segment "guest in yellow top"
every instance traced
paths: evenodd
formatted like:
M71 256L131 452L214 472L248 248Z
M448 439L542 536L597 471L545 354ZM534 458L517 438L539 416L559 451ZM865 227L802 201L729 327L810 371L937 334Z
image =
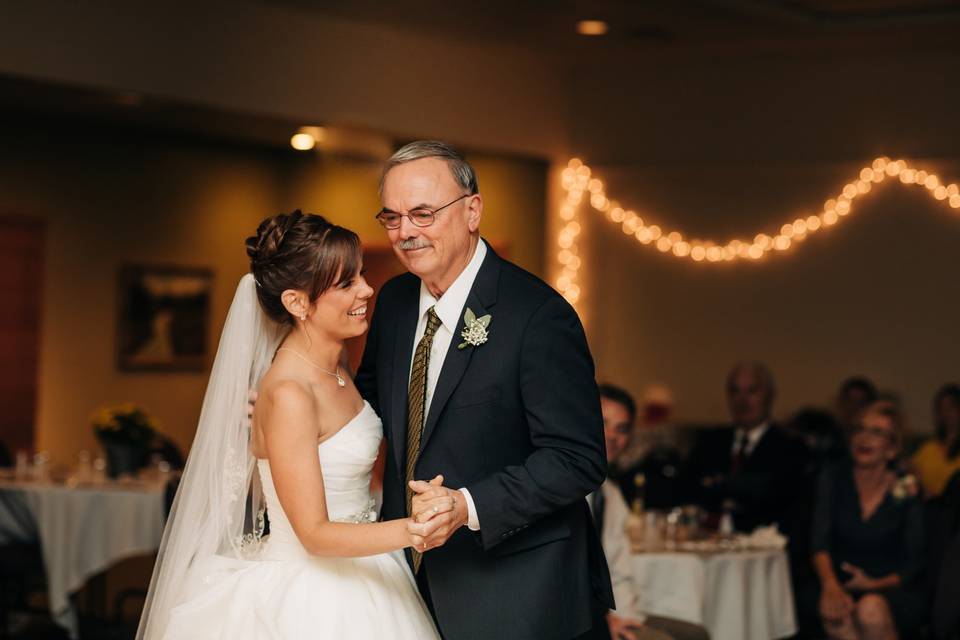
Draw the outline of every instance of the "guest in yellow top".
M926 498L932 498L942 493L950 477L960 470L960 384L947 384L940 389L934 397L933 410L936 423L936 436L926 441L913 456L912 461Z

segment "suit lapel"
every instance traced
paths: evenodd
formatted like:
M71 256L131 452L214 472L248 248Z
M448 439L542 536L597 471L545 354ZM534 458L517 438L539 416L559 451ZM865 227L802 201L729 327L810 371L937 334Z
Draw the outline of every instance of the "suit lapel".
M391 374L392 385L390 403L390 433L392 437L392 447L397 460L402 461L406 454L407 417L409 376L413 347L413 341L418 320L419 298L419 280L415 280L417 287L409 294L399 296L401 300L396 319L397 325L395 338L393 366ZM398 463L398 467L402 467L402 463Z
M456 329L450 343L431 403L421 439L421 452L424 449L437 424L438 420L450 397L462 378L477 347L468 346L463 349L457 348L463 341L461 335L465 327L464 313L468 307L479 317L487 314L496 301L500 270L500 259L488 245L488 253L483 262L468 296L467 301L460 313ZM496 319L490 325L491 335L496 333Z

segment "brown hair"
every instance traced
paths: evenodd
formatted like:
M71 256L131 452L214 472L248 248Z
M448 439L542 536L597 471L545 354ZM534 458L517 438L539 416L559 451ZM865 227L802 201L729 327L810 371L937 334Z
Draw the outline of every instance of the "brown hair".
M331 223L321 216L296 210L289 214L279 214L263 220L258 227L256 234L246 239L246 248L250 261L250 269L256 280L258 299L263 310L273 320L282 324L293 325L293 318L283 305L280 295L289 289L307 292L311 304L330 287L346 283L358 273L361 262L360 240L354 232Z

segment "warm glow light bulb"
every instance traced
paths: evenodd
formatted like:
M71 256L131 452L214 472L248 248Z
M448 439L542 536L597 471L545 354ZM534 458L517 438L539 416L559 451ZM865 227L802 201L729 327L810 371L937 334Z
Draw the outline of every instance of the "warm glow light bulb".
M806 226L810 231L814 231L818 230L821 226L822 222L819 216L809 216L806 221Z
M577 33L588 36L602 36L608 32L608 25L605 21L599 20L582 20L577 22L576 29Z
M838 221L838 215L836 211L830 210L825 212L822 216L823 224L829 226L836 224Z
M578 158L574 157L568 161L568 167L575 170L582 166L583 162Z
M949 199L949 205L953 208L960 208L960 195L952 195Z
M300 151L307 151L313 149L316 143L316 141L313 136L307 133L298 133L291 136L290 143L293 148Z
M673 244L667 237L662 237L657 241L656 248L662 252L666 252L670 250Z

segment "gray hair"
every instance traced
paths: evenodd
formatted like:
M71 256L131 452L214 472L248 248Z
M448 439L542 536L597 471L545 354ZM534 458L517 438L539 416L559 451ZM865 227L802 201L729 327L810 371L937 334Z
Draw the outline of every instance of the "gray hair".
M732 385L735 378L741 373L748 372L758 379L766 390L771 401L775 396L777 391L774 377L771 371L765 364L754 361L742 361L735 364L730 370L727 377L727 385L728 389Z
M401 164L424 158L438 158L446 161L450 169L454 180L471 195L479 193L478 182L474 169L460 152L450 144L441 141L431 140L422 140L408 143L395 152L385 163L382 170L379 185L379 192L381 196L386 175L393 168Z

